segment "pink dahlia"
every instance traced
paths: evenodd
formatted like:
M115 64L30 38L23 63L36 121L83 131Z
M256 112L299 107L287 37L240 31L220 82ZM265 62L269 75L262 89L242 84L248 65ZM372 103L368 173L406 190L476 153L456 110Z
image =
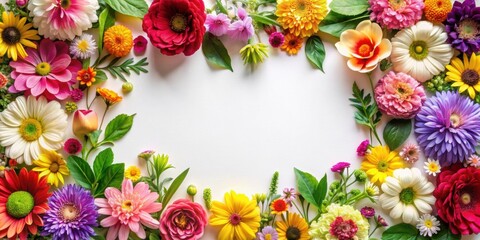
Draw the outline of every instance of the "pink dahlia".
M395 118L409 119L415 116L420 110L426 99L425 91L422 85L409 75L404 73L397 73L390 71L381 79L380 79L375 88L375 95L376 101L381 111L386 114Z
M206 212L201 205L186 199L178 199L169 206L162 215L160 223L160 231L163 239L168 240L182 240L186 239L195 240L199 239L203 236L205 227L207 223L207 216Z
M161 203L156 202L159 196L158 194L150 191L149 187L146 183L140 182L134 188L132 181L128 179L125 179L122 184L122 192L115 188L110 187L105 190L105 198L99 198L95 199L95 203L99 208L98 213L108 216L100 222L101 226L109 229L107 235L107 240L112 240L116 239L127 240L131 229L138 237L142 239L146 238L146 234L143 226L154 229L159 229L159 222L150 215L152 213L156 213L162 209Z
M14 84L10 86L9 91L14 93L25 92L25 95L32 95L36 97L40 96L44 96L49 100L57 99L63 100L70 96L70 88L76 81L77 72L82 68L82 64L77 60L70 57L68 53L70 49L65 42L59 41L54 42L49 39L43 39L40 43L37 50L30 48L26 49L28 56L25 58L10 62L10 66L14 69L10 75L14 80Z
M371 12L370 17L372 21L376 21L378 23L383 27L390 29L400 29L412 26L421 19L425 5L423 0L393 0L395 1L387 0L369 0L370 8Z

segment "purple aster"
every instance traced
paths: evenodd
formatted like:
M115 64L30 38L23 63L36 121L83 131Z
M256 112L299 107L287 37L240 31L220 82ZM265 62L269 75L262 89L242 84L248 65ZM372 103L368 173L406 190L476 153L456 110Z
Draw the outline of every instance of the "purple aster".
M227 33L228 28L230 24L230 20L226 14L221 13L217 15L209 14L208 14L206 19L205 24L207 31L211 33L216 36L221 36Z
M270 33L269 39L269 43L270 43L272 47L277 48L283 45L284 41L285 41L284 36L281 32L275 32L271 34Z
M350 167L350 163L346 162L338 162L338 163L334 165L331 169L332 172L336 172L340 173L344 171L344 169Z
M257 233L257 237L256 240L278 240L278 234L276 230L274 228L270 226L267 226L263 228L262 231Z
M238 20L232 23L229 27L227 32L228 36L232 38L232 39L239 40L246 42L247 42L249 38L253 35L254 31L254 28L252 24L252 18L248 17L247 17L243 20Z
M466 160L469 156L475 152L475 148L480 140L480 106L467 97L459 95L457 92L437 92L436 96L430 97L415 118L415 132L419 145L424 151L427 158L437 159L442 166L448 166L454 163Z
M365 218L369 219L375 216L375 209L371 207L363 207L360 211L360 212Z
M480 7L476 7L475 0L466 0L462 3L456 0L451 11L447 16L446 25L446 31L448 34L448 40L451 45L455 48L462 52L469 54L480 51Z
M98 226L97 221L98 214L94 203L94 199L90 192L79 186L73 185L68 185L54 192L52 196L48 198L48 204L50 208L43 217L44 225L42 235L46 236L51 235L53 240L62 239L79 240L88 239L95 235L94 227Z
M282 199L289 204L291 204L296 198L296 192L294 188L284 188L283 191L282 195Z

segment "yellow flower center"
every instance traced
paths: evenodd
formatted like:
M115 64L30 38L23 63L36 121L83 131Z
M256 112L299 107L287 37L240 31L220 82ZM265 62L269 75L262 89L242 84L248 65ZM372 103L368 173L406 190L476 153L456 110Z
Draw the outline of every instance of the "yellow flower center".
M265 240L272 240L272 235L269 233L268 233L264 235Z
M382 172L388 171L387 170L389 166L387 161L383 160L382 160L380 161L379 161L377 165L377 169Z
M421 60L425 59L428 55L429 52L427 44L425 41L413 41L409 48L409 52L410 56L416 60Z
M467 69L462 72L461 77L462 81L466 84L470 86L474 86L477 85L480 80L480 77L478 72L474 70L470 69Z
M174 222L175 220L175 225L181 229L185 229L187 225L187 219L185 215L184 214L180 214L180 216L175 217Z
M132 203L131 200L126 200L124 201L123 201L122 205L122 209L125 210L130 211L132 207Z
M37 140L42 134L42 127L41 123L37 120L32 118L28 118L28 119L23 120L19 128L19 132L22 137L24 140L29 142Z
M57 173L60 167L60 165L56 162L54 162L50 165L49 170L53 173Z
M76 220L76 219L78 216L78 209L72 204L64 204L60 211L61 215L61 217L64 221L69 222Z
M425 220L424 224L426 228L427 227L429 229L433 227L433 225L432 221L428 219L429 220Z
M399 83L398 83L396 87L397 89L397 94L401 99L405 99L412 95L413 91L413 90L407 83L401 82Z
M134 177L138 176L139 172L138 173L137 169L132 169L130 170L130 174L133 178Z
M452 127L456 128L460 126L461 124L461 119L459 115L455 113L453 113L452 115L451 113L450 119L450 123Z
M406 5L405 1L401 0L389 0L390 6L392 9L397 10L404 7L405 5L406 7Z
M84 53L87 52L88 48L89 50L89 43L85 40L81 40L78 44L78 46L77 46L80 51Z
M8 45L14 45L19 42L21 38L21 34L19 30L15 27L6 27L1 34L3 42L4 42Z
M432 162L428 164L428 168L430 172L437 172L439 169L438 163L437 165L435 162Z
M466 205L470 204L471 200L471 198L470 194L466 193L463 193L461 196L461 200L464 205Z
M42 76L45 76L49 74L51 70L51 67L49 63L46 62L42 62L37 65L35 71L36 69L36 73Z
M179 14L177 13L171 18L170 23L170 27L173 31L178 33L182 32L186 29L187 25L187 19L183 14Z
M295 9L295 16L299 17L303 17L305 15L305 11L307 7L305 1L301 0L299 0L298 2L297 0L297 5Z

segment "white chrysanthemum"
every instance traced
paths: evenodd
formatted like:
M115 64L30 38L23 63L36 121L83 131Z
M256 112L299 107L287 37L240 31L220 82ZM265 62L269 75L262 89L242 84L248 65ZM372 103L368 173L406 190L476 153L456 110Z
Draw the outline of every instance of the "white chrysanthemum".
M33 23L36 28L38 28L38 33L49 39L72 40L76 36L80 36L82 32L92 27L92 23L98 20L96 13L96 11L99 7L99 4L97 0L30 0L28 6L30 14L33 18Z
M427 237L425 236L431 237L439 231L440 231L440 223L437 219L437 218L429 214L424 214L424 215L420 217L416 226L422 236Z
M383 209L390 211L390 216L394 219L402 218L403 222L413 224L419 219L419 213L424 214L431 213L435 199L432 194L435 188L433 184L429 182L419 169L415 168L404 168L395 170L392 177L387 177L385 182L381 186L383 193L379 198L379 202Z
M445 67L450 61L453 55L453 51L450 44L446 43L447 35L442 27L426 21L421 21L409 28L404 29L397 33L392 39L392 49L391 60L395 71L407 73L419 81L423 82L430 79L445 69Z
M94 40L92 35L84 33L80 36L75 38L72 42L70 46L70 52L73 56L74 57L80 59L86 59L91 57L95 52L97 48L97 46L95 40Z
M28 165L32 165L32 160L37 160L42 151L57 150L61 148L67 123L67 116L59 103L55 101L48 102L44 97L36 98L31 96L26 99L22 95L14 101L10 103L4 111L0 113L0 145L6 147L6 153L7 157L15 159L20 163L24 162Z
M438 160L434 160L429 158L425 163L425 164L424 168L427 174L435 176L438 174L436 173L440 173L441 169L441 168L440 164Z

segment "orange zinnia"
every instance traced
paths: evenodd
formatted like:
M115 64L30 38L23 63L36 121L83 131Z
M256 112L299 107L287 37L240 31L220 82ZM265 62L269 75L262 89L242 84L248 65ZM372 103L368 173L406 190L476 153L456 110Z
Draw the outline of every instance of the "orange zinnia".
M97 73L93 68L89 67L87 69L83 69L79 71L78 70L77 79L79 81L80 85L85 85L89 87L96 81L95 77Z
M123 98L113 91L105 88L98 88L97 91L98 95L100 95L104 100L108 107L119 102L123 99Z
M285 36L285 40L282 46L281 45L281 50L286 52L290 55L296 55L301 48L303 43L303 38L296 36L290 33L287 33Z
M288 209L288 205L284 199L276 199L271 203L270 207L272 211L272 214L281 214L287 211Z

